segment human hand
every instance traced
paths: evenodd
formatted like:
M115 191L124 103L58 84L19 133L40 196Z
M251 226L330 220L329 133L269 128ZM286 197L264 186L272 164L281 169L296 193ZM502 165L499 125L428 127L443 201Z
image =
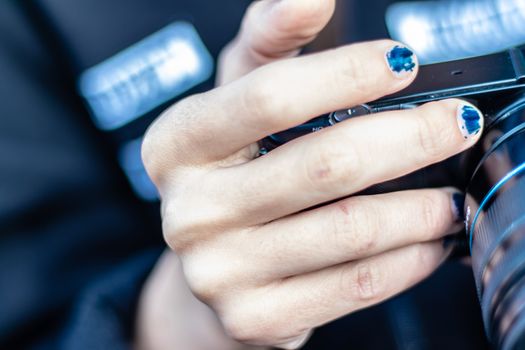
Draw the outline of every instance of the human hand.
M183 276L180 259L172 251L167 251L162 256L149 276L141 293L137 309L135 345L135 349L169 349L175 348L198 350L212 349L217 350L244 350L256 348L238 343L226 335L212 310L193 296ZM225 48L220 56L217 83L224 84L235 79L262 65L297 54L301 46L314 39L318 33L326 24L333 13L335 0L287 0L285 1L256 1L250 7L238 36Z
M235 339L245 343L293 348L300 346L315 327L347 314L379 302L406 289L430 274L440 263L446 254L441 238L461 228L450 189L430 189L369 196L348 196L372 185L401 176L465 150L477 141L479 130L470 135L465 131L462 109L464 102L456 100L434 102L413 110L389 112L346 121L328 129L295 140L262 157L254 159L258 149L256 141L268 135L302 123L318 115L373 100L406 87L414 78L417 67L400 75L392 71L384 55L398 44L387 40L349 46L314 55L274 62L215 90L183 100L164 113L149 130L143 145L144 162L161 195L164 233L168 243L181 259L185 276L193 293L213 309L230 335Z

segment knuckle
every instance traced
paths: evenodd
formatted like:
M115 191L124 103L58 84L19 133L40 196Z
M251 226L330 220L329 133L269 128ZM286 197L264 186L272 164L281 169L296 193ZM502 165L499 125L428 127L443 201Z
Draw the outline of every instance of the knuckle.
M284 103L279 103L280 99L275 98L275 88L270 77L275 73L268 71L276 68L275 63L261 68L253 74L250 86L244 90L242 101L246 109L252 112L252 117L256 119L256 121L262 122L269 127L275 127L282 123L282 115L289 115L289 109Z
M222 319L222 322L226 332L231 338L238 342L250 344L268 344L273 343L275 329L271 326L271 322L268 322L268 314L257 313L252 310L254 306L250 306L251 311L248 311L246 305L237 305L233 304L225 313Z
M227 334L232 338L240 343L273 346L290 343L300 338L304 338L304 335L308 333L310 329L298 327L299 322L290 322L290 318L282 317L282 310L276 310L276 304L266 305L262 308L260 302L249 302L249 300L243 300L247 296L241 296L238 300L229 304L219 315L222 324Z
M440 156L442 148L442 141L438 137L436 131L437 123L434 122L435 118L433 113L428 113L424 110L418 117L417 136L419 152L423 157L425 161L432 161Z
M168 169L171 171L179 165L183 163L185 151L192 145L195 140L195 128L190 129L189 125L198 125L195 119L199 117L200 112L206 104L207 94L196 94L182 100L165 110L148 128L142 141L141 150L141 156L143 164L151 179L157 184L166 173ZM207 133L199 133L205 135ZM202 139L198 138L197 141Z
M421 223L423 227L426 232L426 236L430 238L438 231L441 226L442 217L441 204L438 196L433 195L429 194L425 194L421 196L419 205L421 212Z
M383 299L385 292L385 285L382 273L378 267L373 262L363 261L354 266L344 269L341 278L341 290L348 299L353 303L357 302L369 304Z
M218 200L210 200L210 192L208 189L209 183L200 180L199 174L195 172L188 172L183 176L192 176L192 181L186 178L180 177L177 186L170 184L166 186L163 196L161 212L162 216L162 227L164 238L169 247L173 249L176 253L181 253L190 249L202 242L208 241L211 237L219 237L224 233L234 227L234 215L231 211L230 207L223 204Z
M153 182L158 186L159 183L164 174L163 167L163 163L162 159L164 158L165 146L162 141L162 128L157 125L161 122L160 117L147 129L141 145L141 160L148 175Z
M198 242L200 237L209 225L208 219L205 219L199 215L194 205L187 205L185 201L179 199L169 198L162 202L162 230L165 241L171 249L178 253L183 253L192 247Z
M432 102L421 108L419 114L418 137L420 149L423 155L427 160L434 161L440 160L447 157L447 147L452 144L455 144L454 139L455 133L450 128L449 118L445 117L451 114L451 110L446 103L438 102Z
M370 81L370 77L363 68L363 63L358 55L350 51L350 47L344 47L335 50L341 55L341 64L337 64L333 65L334 69L334 74L335 76L333 80L336 84L336 88L340 89L343 88L348 89L349 85L349 82L351 82L352 91L355 91L359 93L364 93L369 90L368 82Z
M191 244L192 228L196 224L191 224L188 216L184 215L184 209L180 208L178 201L170 200L166 200L162 202L162 228L164 239L168 246L177 253L181 253L187 249Z
M185 260L184 265L184 273L189 287L194 295L200 300L209 303L217 298L217 290L214 286L214 282L210 277L206 269L194 264L188 264Z
M235 269L222 258L213 254L208 251L203 251L184 255L183 260L184 273L189 286L194 295L202 301L210 304L216 302L231 291L231 286L236 285L237 279L234 277L239 273Z
M252 332L254 331L249 331L249 325L245 324L239 321L233 316L227 313L222 320L223 327L226 333L229 337L235 341L242 343L249 343L258 337Z
M169 199L162 201L162 231L164 238L164 240L173 251L180 253L183 251L187 244L183 242L187 240L183 238L189 230L184 230L184 224L179 218L178 202ZM182 218L186 217L182 211Z
M358 256L373 250L377 243L377 220L372 217L372 212L365 206L367 204L355 197L348 200L337 204L339 209L333 219L333 228L334 242L336 246L347 254L350 252Z
M148 173L154 173L154 161L156 152L155 151L155 142L154 144L155 137L152 131L154 127L155 122L147 131L143 139L141 147L141 158L145 168Z
M333 143L328 140L322 144L317 145L312 149L304 163L306 181L312 186L314 190L325 191L333 193L337 193L339 188L344 187L348 184L358 180L358 176L361 166L361 161L354 147L346 147L345 150L341 150L336 147L337 143Z

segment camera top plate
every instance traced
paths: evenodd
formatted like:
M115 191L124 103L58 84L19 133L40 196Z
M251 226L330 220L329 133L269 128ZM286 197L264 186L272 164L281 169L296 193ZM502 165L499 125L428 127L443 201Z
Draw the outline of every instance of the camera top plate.
M370 104L380 109L382 106L396 104L417 104L447 98L462 97L525 87L525 45L499 53L453 61L421 66L418 75L413 83L405 89L397 93L381 99Z

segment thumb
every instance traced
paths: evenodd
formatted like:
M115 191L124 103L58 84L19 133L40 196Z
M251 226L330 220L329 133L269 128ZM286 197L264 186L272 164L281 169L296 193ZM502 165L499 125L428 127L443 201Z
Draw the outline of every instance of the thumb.
M301 47L312 41L329 22L335 9L335 0L262 0L254 3L250 6L243 20L239 34L223 51L220 56L217 84L221 85L234 80L246 74L256 68L276 60L297 55Z

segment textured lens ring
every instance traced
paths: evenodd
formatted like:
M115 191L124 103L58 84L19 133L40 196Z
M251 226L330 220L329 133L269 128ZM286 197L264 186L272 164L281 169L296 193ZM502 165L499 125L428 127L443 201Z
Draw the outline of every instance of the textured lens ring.
M519 269L523 260L523 252L525 248L525 237L517 236L517 229L525 228L525 216L521 210L525 205L525 177L521 177L513 187L513 191L507 191L498 197L488 211L488 215L480 220L477 233L481 239L476 241L472 254L473 258L473 268L487 333L491 335L490 327L493 310L499 299L505 296L505 290L512 273ZM519 209L516 205L513 211L508 211L505 220L497 220L493 218L498 216L502 209L501 206L506 203L514 203L522 201Z
M483 301L482 302L482 308L487 310L492 309L491 313L486 316L492 318L496 316L498 306L497 305L505 296L516 282L520 280L522 271L525 271L525 262L522 258L522 253L525 248L525 217L522 217L518 224L510 229L510 233L506 241L505 246L509 247L505 252L502 259L498 261L491 273L496 279L491 280L492 284L482 292ZM511 274L506 275L502 273L510 265L515 267Z
M522 264L513 281L509 281L508 285L512 288L507 288L506 292L502 293L503 297L496 302L497 306L491 317L490 334L492 334L495 342L499 348L503 348L502 343L504 343L520 318L524 317L523 311L525 310L525 266Z
M493 120L489 131L498 131L501 136L485 151L481 150L483 154L474 171L467 190L467 229L470 241L474 275L480 300L485 328L488 336L501 349L514 349L515 343L521 342L520 333L525 331L525 256L525 161L523 147L525 140L525 105L522 97L518 101L500 111ZM508 173L500 173L508 168Z
M525 171L525 162L516 167L490 189L481 202L477 210L471 223L467 225L467 234L469 238L469 246L471 251L472 251L475 234L475 229L478 220L483 215L483 211L498 193L498 192L509 180ZM480 163L477 168L474 176L472 177L471 182L472 182L475 176L479 174L479 170L485 161L492 156L494 156L499 147L507 144L513 138L525 134L525 123L520 125L504 136L494 145Z
M525 313L521 313L519 317L515 320L508 335L505 338L501 346L501 350L521 350L525 348Z

